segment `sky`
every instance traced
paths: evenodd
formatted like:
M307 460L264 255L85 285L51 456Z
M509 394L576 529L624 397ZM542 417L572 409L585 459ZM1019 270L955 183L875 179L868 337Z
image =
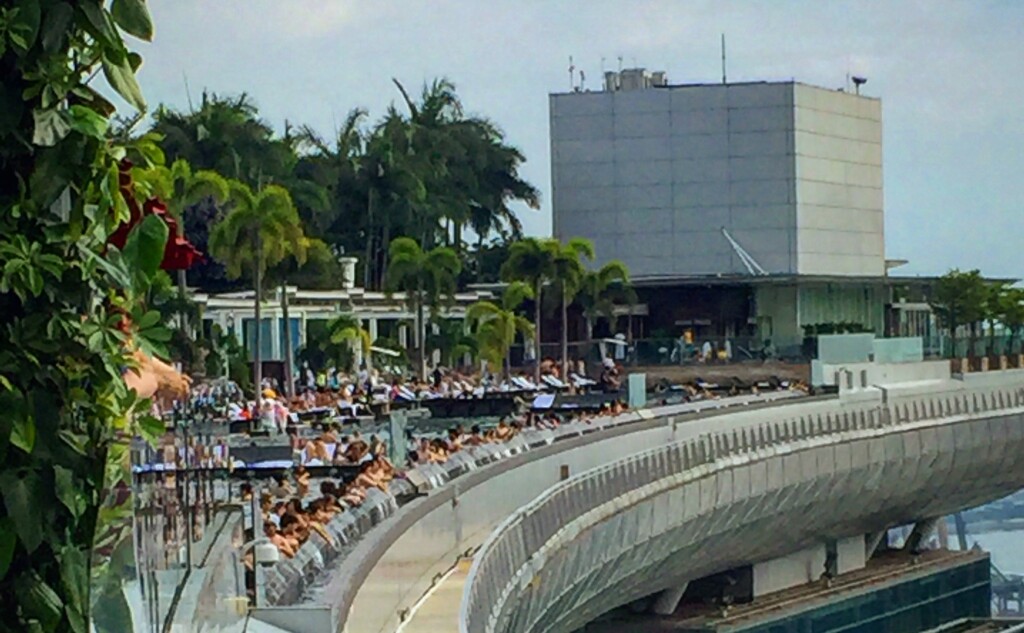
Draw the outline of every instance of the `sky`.
M1016 0L745 0L429 0L152 0L157 36L152 44L132 43L145 59L139 78L149 103L185 109L205 89L222 94L249 93L267 121L280 131L286 121L310 125L328 137L352 107L367 107L373 120L400 97L390 79L397 78L412 90L441 75L454 81L467 111L494 119L529 159L521 173L543 192L542 209L520 213L528 234L549 235L551 230L548 94L569 89L569 56L586 74L588 87L597 88L602 69L637 66L666 71L671 84L721 80L720 35L726 34L729 81L792 79L838 89L849 73L869 78L862 93L882 98L887 258L911 260L898 274L940 274L951 268L979 268L989 276L1024 277L1020 245L1024 232L1024 42L1024 3Z

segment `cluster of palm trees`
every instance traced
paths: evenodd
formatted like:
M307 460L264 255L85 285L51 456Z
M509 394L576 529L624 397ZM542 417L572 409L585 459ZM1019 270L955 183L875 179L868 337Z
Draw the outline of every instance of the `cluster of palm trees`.
M479 301L469 306L462 321L447 318L444 310L452 305L459 272L459 259L451 248L441 246L425 251L411 238L397 238L389 245L390 261L386 286L389 290L403 292L412 318L417 374L425 376L427 352L437 351L450 362L465 354L487 361L492 370L510 372L510 350L518 341L534 343L534 359L541 359L540 332L544 312L559 313L562 323L561 360L568 364L567 324L570 306L578 304L587 322L587 339L592 339L594 322L605 317L614 325L617 307L635 303L635 295L630 286L628 272L622 262L612 261L597 269L589 269L585 264L595 258L593 245L585 239L575 238L563 244L554 239L526 238L510 244L510 256L501 271L506 284L499 298ZM351 348L361 344L365 355L371 344L368 335L351 315L344 314L329 323L320 340L310 342L333 361L354 360ZM428 326L438 332L433 338L428 332ZM540 363L534 363L535 369L539 380Z
M334 252L358 257L360 278L367 289L385 290L392 240L406 236L428 251L439 245L453 249L465 268L479 268L478 256L489 239L513 240L522 237L522 227L514 209L539 208L539 191L518 175L525 156L507 142L502 131L487 118L467 115L451 81L440 79L425 85L417 99L395 80L400 106L393 105L372 125L365 110L353 109L330 139L307 126L286 125L282 135L275 135L246 95L230 98L204 93L198 107L182 112L160 107L155 114L153 129L168 160L184 159L196 169L220 174L247 184L256 191L271 183L288 189L306 234L315 235ZM232 286L217 265L190 273L192 284L213 290ZM207 246L204 233L209 216L202 222L187 222L189 237L201 250ZM307 274L304 285L313 285L320 272Z
M426 84L417 99L395 80L401 106L392 105L375 124L368 125L366 110L353 109L329 141L309 127L286 124L283 135L276 135L245 94L230 99L204 93L200 105L184 113L159 107L149 134L158 141L171 166L137 170L137 180L165 199L187 237L215 260L178 277L179 292L184 297L187 284L209 291L237 290L239 282L255 289L255 323L259 324L264 289L293 283L308 287L336 287L339 255L356 256L364 288L403 293L413 316L417 371L425 372L428 347L450 358L469 351L499 367L508 363L509 350L519 338L533 341L535 358L540 358L542 309L562 312L562 360L568 361L566 330L569 306L577 301L587 321L588 338L600 316L612 317L614 304L632 301L625 267L615 262L593 271L586 266L596 254L588 241L525 238L514 207L538 208L538 191L518 175L524 157L489 119L466 114L452 84L445 79ZM486 276L508 282L501 299L474 304L461 324L440 317L461 284ZM320 350L333 357L360 344L368 354L369 336L349 314L330 323ZM261 384L261 328L256 326L251 337L256 384ZM504 253L490 252L484 241L498 238ZM292 359L292 336L284 336L284 356ZM281 306L287 324L287 292L280 292ZM292 386L290 363L285 363L287 385ZM532 320L522 312L531 303ZM188 328L183 310L179 325Z

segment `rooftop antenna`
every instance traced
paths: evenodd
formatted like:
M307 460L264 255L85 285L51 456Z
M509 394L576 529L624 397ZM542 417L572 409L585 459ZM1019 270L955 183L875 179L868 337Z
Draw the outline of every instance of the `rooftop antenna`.
M569 55L569 66L568 70L570 81L570 91L574 90L575 86L574 85L574 78L575 68L573 60L573 56Z
M617 57L618 63L618 72L621 73L623 65L623 57L624 56L620 55Z
M860 76L853 76L851 78L855 86L855 91L857 95L860 95L860 89L863 84L867 83L867 78Z
M721 54L722 76L722 85L727 84L726 61L726 42L725 35L723 32L721 35Z
M585 81L585 75L584 70L580 69L579 74L579 89L582 93L584 91Z
M603 55L601 58L601 71L602 77L606 71L606 59Z

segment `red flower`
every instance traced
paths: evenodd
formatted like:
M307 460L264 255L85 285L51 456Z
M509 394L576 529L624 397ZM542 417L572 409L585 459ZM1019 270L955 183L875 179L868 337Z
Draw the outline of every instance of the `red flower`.
M129 234L145 215L158 215L168 227L168 238L160 268L168 271L187 270L196 263L203 260L202 254L185 238L178 235L178 225L176 220L168 215L166 205L159 199L154 197L147 200L140 209L134 194L134 189L130 173L132 165L129 160L123 160L120 164L119 184L121 193L129 209L129 220L118 227L108 240L108 244L123 249Z

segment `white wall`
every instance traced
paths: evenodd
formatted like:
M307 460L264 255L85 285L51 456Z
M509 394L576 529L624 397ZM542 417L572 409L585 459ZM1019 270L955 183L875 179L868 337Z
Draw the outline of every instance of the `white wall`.
M795 129L798 269L801 274L884 275L884 239L881 101L801 84L794 84L794 123Z

